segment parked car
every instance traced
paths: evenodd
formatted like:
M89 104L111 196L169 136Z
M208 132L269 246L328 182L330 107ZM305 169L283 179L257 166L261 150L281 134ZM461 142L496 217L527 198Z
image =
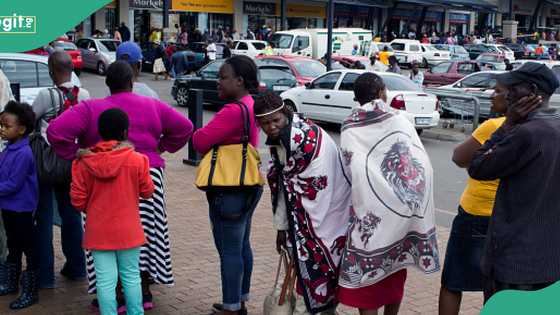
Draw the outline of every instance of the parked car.
M491 46L498 50L500 54L504 56L504 58L509 60L511 62L515 61L515 55L513 51L508 47L506 45L500 44L488 44L486 45Z
M326 72L326 67L318 61L306 57L292 56L260 56L256 58L263 65L275 65L284 66L290 68L291 72L296 78L299 86L309 82Z
M394 54L398 60L399 64L408 65L415 61L421 63L423 59L423 55L420 42L418 40L398 39L394 39L390 44L394 51Z
M467 76L460 80L452 84L435 88L426 88L425 90L435 94L442 92L460 95L466 95L478 97L480 104L480 118L486 118L491 117L491 97L494 92L496 82L493 77L497 74L504 73L504 71L482 71ZM440 97L442 108L445 114L453 113L457 115L468 116L473 116L474 110L472 102L464 101L457 99ZM550 106L560 110L560 88L554 92L549 101ZM560 63L549 63L548 66L560 77Z
M424 86L438 86L447 85L453 83L470 74L480 71L480 68L476 62L468 60L470 61L464 61L444 62L434 66L426 71L424 74Z
M476 60L477 63L481 69L494 70L504 70L506 69L505 60L504 56L502 54L490 53L484 53L478 56Z
M219 98L217 88L218 75L220 67L224 64L225 60L221 59L209 63L194 74L178 76L175 80L171 92L173 98L177 101L178 105L184 107L188 105L189 90L194 89L201 89L203 92L203 98L206 103L213 105L223 105L224 101ZM284 91L296 86L297 82L296 78L289 72L289 68L284 66L264 65L258 63L258 74L260 83L259 88L259 92L263 92L269 90L279 94Z
M23 53L0 53L0 69L6 76L11 83L20 83L20 100L31 105L41 89L55 86L49 75L48 62L48 57ZM81 86L81 82L75 73L72 73L72 83L77 86Z
M269 91L279 94L289 89L297 86L297 81L296 77L292 74L290 68L284 66L268 65L258 65L259 79L262 87Z
M544 52L541 56L537 56L535 52L536 48L540 45L536 44L530 44L526 45L527 50L528 48L529 54L527 57L527 58L532 59L536 59L549 60L550 58L549 50L548 47L543 45Z
M304 114L313 119L340 124L349 116L353 108L359 105L354 99L353 85L355 81L365 70L333 70L321 76L304 86L291 89L281 94L286 105ZM423 129L437 126L439 121L438 102L437 97L424 91L409 79L398 74L378 72L387 87L387 95L388 103L393 109L397 110L411 121L420 133Z
M77 41L76 45L82 54L83 66L84 69L89 69L97 71L98 74L105 75L107 69L110 64L116 60L116 50L120 42L112 39L94 38L82 38Z
M465 96L465 95L478 97L480 104L480 118L487 118L491 116L491 98L496 82L493 75L502 73L505 71L481 71L466 76L455 83L435 88L426 88L426 92L432 92L436 94L440 92L455 94ZM440 98L442 107L444 114L454 114L464 116L472 116L474 112L473 102L450 98Z
M470 60L470 57L468 52L463 47L463 46L456 45L436 44L435 43L434 47L440 50L447 51L450 53L450 60L453 61L465 61Z
M530 52L524 45L516 43L508 43L504 44L506 46L511 50L513 51L515 59L519 59L526 58L528 57Z
M254 58L262 54L268 43L264 41L252 40L240 40L238 41L234 41L233 45L232 54L235 55L245 55Z
M476 60L476 58L478 58L480 54L487 53L499 53L499 51L497 48L483 44L467 44L463 45L464 49L468 52L471 60Z
M449 51L440 50L430 44L421 44L422 54L423 57L422 62L422 66L426 68L432 65L437 64L441 62L448 61L450 60L450 55Z

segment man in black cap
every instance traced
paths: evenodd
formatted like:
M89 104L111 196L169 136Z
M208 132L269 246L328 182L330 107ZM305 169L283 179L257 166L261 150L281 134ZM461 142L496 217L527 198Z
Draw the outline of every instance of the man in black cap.
M496 82L506 88L508 107L505 122L475 154L469 168L469 175L475 180L491 180L500 179L500 184L498 189L487 235L485 250L482 260L482 270L487 279L484 292L485 301L498 291L509 289L518 290L538 290L560 280L560 114L554 109L548 109L549 98L559 86L559 81L549 68L542 64L530 62L516 70L497 75Z

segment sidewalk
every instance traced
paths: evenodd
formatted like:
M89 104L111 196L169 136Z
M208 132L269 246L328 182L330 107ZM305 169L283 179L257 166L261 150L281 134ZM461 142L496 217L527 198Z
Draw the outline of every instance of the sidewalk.
M174 287L156 286L152 287L156 308L146 314L167 315L211 314L211 303L220 302L221 296L219 269L219 262L210 231L206 199L203 193L194 187L194 168L182 164L182 153L166 156L168 162L166 170L167 204L172 249L173 269L176 283ZM252 242L254 253L254 267L252 289L252 299L248 305L249 314L261 314L263 301L273 284L278 259L275 250L275 234L272 228L272 220L270 202L270 192L266 190L255 214L252 226ZM11 312L7 306L14 296L0 298L0 314L16 314L20 315L33 314L93 314L88 307L92 297L86 294L86 282L70 282L58 276L58 289L40 291L40 304L18 312ZM440 273L424 276L409 268L404 299L400 314L437 314L437 304L439 289ZM464 295L461 314L479 314L482 302L482 293ZM449 231L441 227L438 231L442 263ZM63 259L59 243L59 229L56 228L56 271L60 270ZM359 314L356 310L339 306L339 314Z

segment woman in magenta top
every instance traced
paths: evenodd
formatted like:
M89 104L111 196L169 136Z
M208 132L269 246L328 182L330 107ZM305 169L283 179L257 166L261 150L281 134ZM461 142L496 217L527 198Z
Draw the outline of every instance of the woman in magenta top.
M118 108L127 113L130 123L128 139L134 146L136 151L144 154L149 158L151 175L155 186L153 197L149 199L140 199L140 213L147 242L141 249L140 260L144 306L147 310L152 307L152 296L148 286L150 278L161 284L173 284L167 217L165 209L164 186L164 172L165 160L160 156L162 152L176 152L186 144L193 132L193 125L186 117L165 103L153 98L142 96L132 93L133 81L133 70L126 61L115 61L107 70L106 82L112 95L102 99L95 99L83 101L67 110L60 116L49 124L47 131L48 140L58 155L69 160L74 159L79 148L85 148L95 145L101 140L97 127L97 121L102 112L110 108ZM88 252L87 267L90 294L95 292L96 280L93 262ZM120 306L125 304L118 300Z
M227 190L213 189L207 192L212 230L216 247L220 256L223 303L213 305L218 314L246 314L245 302L248 300L253 262L252 250L250 244L250 237L251 221L254 210L262 194L262 187ZM248 56L235 56L226 60L219 72L218 91L220 99L234 101L225 105L206 126L198 130L193 134L192 141L195 149L203 154L207 153L214 145L220 145L241 143L241 138L243 134L243 117L239 103L244 104L248 108L250 116L250 143L257 148L258 140L258 129L254 121L253 100L250 93L258 88L257 69L255 64Z

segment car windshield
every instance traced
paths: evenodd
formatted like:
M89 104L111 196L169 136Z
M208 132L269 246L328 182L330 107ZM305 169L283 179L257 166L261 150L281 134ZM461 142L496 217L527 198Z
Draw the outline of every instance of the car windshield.
M486 46L487 50L487 51L492 52L494 52L499 53L500 51L499 49L494 46Z
M409 79L405 77L396 75L382 75L381 76L386 86L389 91L416 91L421 92L423 89Z
M107 40L102 40L98 43L100 43L100 50L104 52L116 52L118 44L117 45L117 41Z
M289 49L291 46L292 41L294 36L293 35L285 34L274 34L270 40L270 42L273 46L274 48L285 49Z
M438 50L448 51L451 48L448 45L438 44L431 46L434 47Z
M280 68L265 68L259 68L260 79L267 83L281 83L286 84L291 83L296 81L295 77L289 72L289 68L284 69Z
M455 53L465 54L469 54L468 53L462 46L455 46L454 49L455 49Z
M294 61L293 64L300 76L307 77L311 77L315 78L325 73L326 69L325 65L317 61L313 60L301 60L297 61Z
M255 49L260 50L264 50L266 46L266 44L264 43L258 42L254 42L252 43L255 48Z
M385 46L386 47L388 48L388 51L392 52L393 50L391 46L384 44L378 44L377 46L379 50L379 51L383 51Z
M451 65L451 63L444 62L446 63L441 63L436 65L433 67L432 67L430 71L435 74L447 73Z
M56 48L60 48L64 50L76 50L78 49L76 45L73 43L72 42L58 41L59 42L55 42L54 45Z

